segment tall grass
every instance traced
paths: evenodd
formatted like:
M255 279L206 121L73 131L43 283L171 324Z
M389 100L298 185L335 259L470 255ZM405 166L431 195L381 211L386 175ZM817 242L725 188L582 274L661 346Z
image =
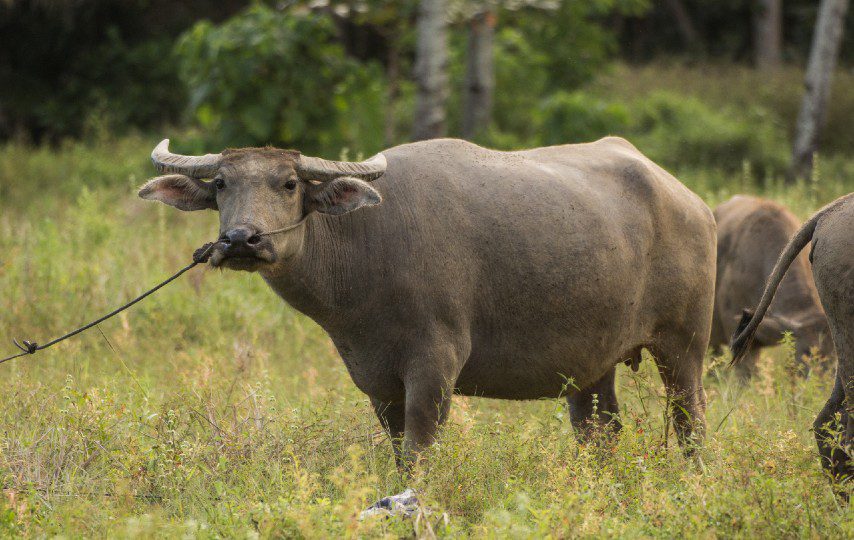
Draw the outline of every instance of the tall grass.
M93 537L290 537L391 536L560 537L623 536L853 537L854 514L838 504L820 468L809 426L829 393L832 373L817 368L808 380L791 380L784 348L764 355L759 376L745 389L733 383L722 358L708 358L708 442L701 451L702 467L684 458L666 428L663 388L649 360L637 374L620 367L618 383L625 429L617 445L604 452L577 444L562 403L550 400L521 403L457 397L440 441L413 479L403 482L394 466L391 451L367 400L353 385L329 340L318 326L279 301L256 276L198 269L130 311L52 349L0 366L0 483L0 531L2 535ZM154 140L132 138L90 146L70 144L56 151L12 145L0 148L0 336L44 340L103 312L184 265L193 249L217 233L214 213L184 214L138 200L133 190L149 173L145 158ZM834 158L821 164L819 182L786 188L776 178L756 179L747 164L740 176L706 169L675 171L711 204L743 191L761 192L784 201L803 216L851 186L852 162ZM413 522L401 519L358 521L358 512L374 500L408 486L418 489L429 512Z

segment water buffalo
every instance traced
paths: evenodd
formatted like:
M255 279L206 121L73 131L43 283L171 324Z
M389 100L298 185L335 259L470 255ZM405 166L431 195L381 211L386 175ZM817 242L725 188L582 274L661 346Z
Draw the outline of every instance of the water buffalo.
M810 256L815 283L827 317L838 360L835 384L829 399L815 421L814 430L823 465L837 481L843 482L852 478L854 471L851 460L854 437L854 192L837 200L820 210L795 233L781 254L769 277L763 294L753 314L747 310L732 340L733 362L738 363L748 352L751 342L761 323L788 268L806 245L812 241Z
M718 229L717 271L711 345L715 347L727 345L740 320L744 308L756 305L762 294L766 279L789 240L801 226L800 221L782 205L769 200L739 195L718 206L714 211ZM752 345L737 366L741 376L747 379L754 371L760 347L773 346L779 342L784 332L791 332L795 339L797 360L814 351L826 357L834 353L829 328L814 283L807 255L803 253L793 261L757 331Z
M199 157L170 154L166 139L151 154L161 175L142 186L140 196L187 210L219 209L221 237L210 260L213 266L258 272L280 297L316 322L329 334L356 385L368 395L381 422L391 436L398 462L406 464L434 440L437 428L446 418L453 393L508 399L532 399L567 395L572 424L581 431L594 420L619 430L614 369L623 362L637 367L643 347L653 353L673 404L674 424L681 443L703 434L705 400L700 374L711 328L715 258L715 225L712 213L699 197L621 138L607 138L596 142L511 152L492 151L461 140L439 139L393 147L364 162L334 162L273 148L234 149Z

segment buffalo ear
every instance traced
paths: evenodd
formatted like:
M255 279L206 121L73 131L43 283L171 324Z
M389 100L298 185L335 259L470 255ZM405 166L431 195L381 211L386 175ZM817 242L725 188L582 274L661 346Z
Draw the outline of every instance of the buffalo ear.
M211 183L178 174L170 174L151 179L139 189L138 195L143 199L159 201L184 211L189 211L207 209L217 209L215 189Z
M317 184L307 183L305 194L305 205L307 213L313 211L334 215L341 215L358 209L364 206L374 206L383 202L380 194L366 182L353 177L340 177L331 181Z

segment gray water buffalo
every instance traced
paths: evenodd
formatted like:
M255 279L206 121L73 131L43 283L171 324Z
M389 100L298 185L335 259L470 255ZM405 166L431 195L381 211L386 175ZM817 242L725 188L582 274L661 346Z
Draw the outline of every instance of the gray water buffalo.
M754 312L747 311L735 333L731 345L734 363L738 363L748 353L752 340L771 305L776 291L789 267L808 243L812 242L810 255L815 283L828 321L838 360L835 384L829 399L815 421L814 430L823 465L839 483L850 481L854 472L851 459L854 440L854 192L837 200L820 210L795 233L781 254L769 277L763 294Z
M727 345L741 318L744 308L755 306L761 298L766 279L789 240L801 226L800 221L782 205L769 200L739 195L720 205L714 211L718 232L717 270L713 324L710 345L716 347ZM822 356L829 356L834 352L829 328L813 279L812 271L805 252L793 261L757 331L752 345L737 366L741 376L747 378L754 372L760 348L778 344L785 332L791 332L796 342L796 357L800 362L804 356L816 352Z
M398 463L409 464L418 451L431 444L449 409L452 394L510 399L567 398L572 424L582 433L594 420L619 430L614 369L622 362L637 367L643 347L654 355L673 405L675 431L683 444L703 435L705 398L700 377L712 319L716 238L713 214L699 197L621 138L607 138L596 142L511 152L489 150L461 140L440 139L393 147L364 162L334 162L273 148L234 149L199 157L170 154L166 139L151 154L161 175L142 186L139 195L186 210L219 209L221 237L210 260L213 266L258 272L280 297L319 324L329 334L356 385L368 395L381 422L392 438Z

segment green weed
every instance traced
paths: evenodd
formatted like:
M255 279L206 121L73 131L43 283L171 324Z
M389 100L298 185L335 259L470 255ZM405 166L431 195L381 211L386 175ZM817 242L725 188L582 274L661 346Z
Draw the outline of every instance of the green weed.
M365 397L356 389L322 329L278 300L257 276L197 270L128 312L50 350L3 365L0 383L0 534L5 536L134 537L479 537L852 537L854 514L838 504L820 468L809 426L829 393L832 374L817 369L808 379L792 378L787 347L764 354L758 376L745 388L737 386L720 358L710 357L706 385L708 396L708 440L700 452L704 467L683 457L665 423L665 392L648 357L638 373L618 368L623 433L615 445L578 445L561 401L547 400L523 403L456 397L447 426L422 466L407 483L397 474L390 446ZM149 173L144 159L153 141L132 138L93 146L71 144L53 151L13 145L0 148L0 327L4 339L14 336L40 340L67 330L129 298L184 264L194 248L216 234L216 216L165 211L135 198L134 189ZM852 164L837 158L822 160L820 182L786 188L773 177L764 184L713 170L687 167L675 172L712 205L743 189L776 197L805 217L823 202L851 188ZM409 487L418 489L427 510L415 520L358 520L359 511L376 499Z

